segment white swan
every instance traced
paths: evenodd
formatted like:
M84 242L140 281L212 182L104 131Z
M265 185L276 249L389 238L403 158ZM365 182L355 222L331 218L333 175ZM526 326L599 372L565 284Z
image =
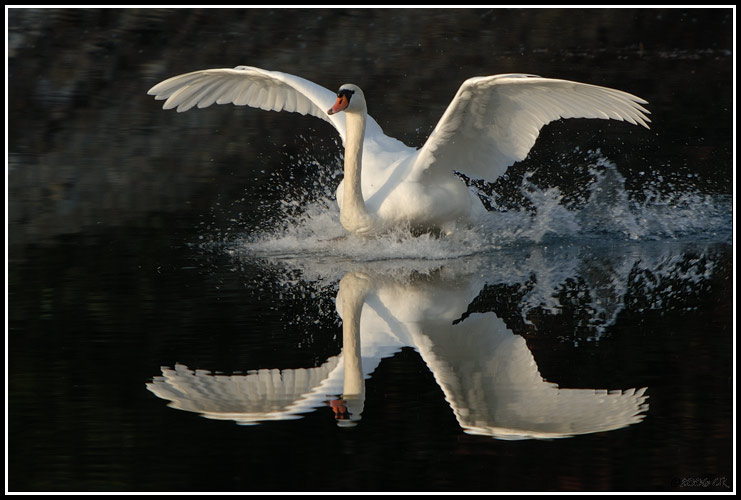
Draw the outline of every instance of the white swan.
M504 173L509 165L524 159L534 144L542 126L560 118L597 118L622 120L648 128L647 101L622 91L570 81L522 74L506 74L471 78L464 82L423 147L417 150L385 135L375 120L367 114L366 100L361 89L353 84L342 85L337 94L297 76L245 66L232 69L209 69L176 76L154 86L147 92L158 100L166 99L163 108L183 112L195 106L201 108L216 104L248 105L266 110L289 111L312 115L328 121L337 129L345 146L344 179L336 189L341 222L348 231L362 235L371 235L401 225L450 233L458 223L470 223L485 210L481 202L453 172L460 171L470 177L492 181Z

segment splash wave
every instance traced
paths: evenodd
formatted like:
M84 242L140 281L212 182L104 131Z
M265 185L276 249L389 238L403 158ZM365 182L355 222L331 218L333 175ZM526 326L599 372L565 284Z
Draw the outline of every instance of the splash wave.
M540 187L532 179L533 172L526 172L518 189L528 204L505 211L490 211L474 226L461 229L452 235L441 238L429 234L415 235L407 228L400 228L373 239L367 239L347 234L339 222L339 212L327 182L319 182L323 189L317 194L315 181L310 189L294 191L290 198L282 200L270 228L246 232L231 244L240 246L242 252L272 259L289 259L300 256L328 257L358 261L375 261L391 259L420 259L433 260L458 258L515 246L534 245L577 239L583 242L607 238L618 241L650 241L692 239L731 242L732 204L730 197L703 193L684 188L673 189L666 181L660 187L657 181L647 182L640 193L630 193L626 187L626 180L614 163L596 151L590 153L589 175L592 180L567 203L565 193L557 187ZM338 171L323 173L323 180L337 179ZM492 198L480 190L479 196Z

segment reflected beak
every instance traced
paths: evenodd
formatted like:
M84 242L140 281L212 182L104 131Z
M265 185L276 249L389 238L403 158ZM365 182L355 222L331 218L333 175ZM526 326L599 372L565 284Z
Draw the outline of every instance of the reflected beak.
M337 113L344 110L348 106L349 102L346 96L338 96L336 103L326 112L330 115Z

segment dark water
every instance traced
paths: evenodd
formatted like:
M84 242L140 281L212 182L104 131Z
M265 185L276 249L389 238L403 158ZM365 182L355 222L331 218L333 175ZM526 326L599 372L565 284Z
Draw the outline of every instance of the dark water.
M732 219L733 13L730 9L658 10L43 10L11 9L8 14L8 120L7 491L735 491ZM183 113L166 112L145 93L155 83L184 71L245 64L297 74L332 89L349 80L363 86L372 113L387 134L419 147L464 79L477 75L523 72L600 84L629 91L650 101L652 130L604 121L573 120L546 126L530 155L495 190L499 211L492 213L490 234L468 233L450 240L393 236L370 242L326 240L340 231L331 195L338 178L340 153L332 128L315 119L223 106ZM351 396L348 341L359 337L363 396ZM357 332L337 314L336 298L344 316L362 310ZM337 425L341 393L354 425ZM360 290L360 303L347 299Z

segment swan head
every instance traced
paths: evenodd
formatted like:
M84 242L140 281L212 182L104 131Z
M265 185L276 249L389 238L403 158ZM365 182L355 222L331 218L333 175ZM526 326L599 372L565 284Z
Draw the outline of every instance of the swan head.
M341 111L350 112L360 112L365 110L365 99L362 90L357 86L353 84L344 84L339 88L337 95L337 99L335 103L327 112L330 116Z

